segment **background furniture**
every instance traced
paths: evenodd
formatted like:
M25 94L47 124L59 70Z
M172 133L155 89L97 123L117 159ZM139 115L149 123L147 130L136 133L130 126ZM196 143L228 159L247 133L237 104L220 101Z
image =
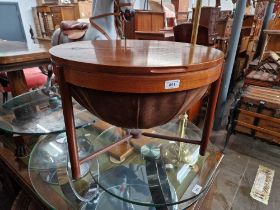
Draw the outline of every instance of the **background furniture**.
M164 12L143 11L138 10L140 11L136 11L135 16L135 31L148 31L157 32L164 28Z
M219 11L219 16L216 22L216 30L218 34L216 38L216 48L217 48L223 51L225 54L226 55L227 53L229 41L231 35L232 29L233 20L232 15L232 11L230 10L227 10L223 11Z
M49 59L49 54L46 48L41 48L37 46L33 45L28 48L26 44L21 42L4 41L0 41L0 53L1 51L0 60L0 72L7 72L7 75L11 90L13 96L17 96L23 93L28 92L29 88L26 81L24 73L22 69L24 68L40 66L40 65L49 64L50 60ZM22 147L25 148L25 143L23 138L18 141L18 147L20 151ZM8 112L3 112L6 113Z
M78 19L78 16L75 10L75 6L73 5L59 5L55 6L49 6L50 11L52 18L53 24L55 29L58 28L59 28L61 21L68 20L74 20Z
M124 32L126 38L131 39L137 39L135 36L135 31L142 33L153 33L155 32L163 35L164 36L167 34L159 32L164 29L168 29L167 30L177 24L176 21L176 11L173 4L161 1L149 1L149 10L137 10L135 11L135 15L133 20L125 23ZM149 39L152 35L151 34L146 37L144 37L144 34L140 34L141 38L145 39ZM158 39L160 35L156 38Z
M181 0L171 0L172 4L175 6L176 16L177 20L180 21L182 20L185 21L188 19L188 13L187 13L189 5L189 1Z
M219 36L225 39L229 39L232 31L233 18L229 17L227 17L223 19L218 19L217 21L216 30L218 34L218 36Z
M142 33L147 32L147 33L152 32L150 33L156 32L160 32L160 30L164 28L164 12L158 12L143 10L135 10L135 15L132 21L128 22L125 23L124 32L125 37L129 39L134 39L136 38L135 31Z
M260 57L260 61L261 61L268 56L269 52L272 51L277 52L275 53L280 53L280 30L276 30L266 29L268 30L264 30L265 38L265 39L261 53Z
M192 32L193 24L191 23L183 23L185 24L180 24L178 25L173 27L175 41L178 42L190 43L191 41ZM206 46L210 46L213 45L213 40L210 41L209 36L209 29L206 27L202 25L199 25L197 39L197 44Z
M89 2L85 1L83 2L79 2L74 4L60 5L44 5L33 8L34 19L36 24L36 29L38 37L36 38L39 38L50 39L52 34L54 30L60 26L61 21L70 20L85 19L90 17L92 13L91 11L92 9L92 2Z
M230 137L234 132L240 132L269 141L280 144L280 90L270 88L255 86L248 86L245 90L241 95L237 97L231 108L229 120L228 125L228 132L226 141L225 146L226 147Z
M262 21L255 16L257 15L244 15L244 17L239 40L239 44L237 49L237 53L235 59L234 69L232 77L231 88L232 86L234 81L236 81L245 75L245 73L247 70L249 64L253 59L260 34L260 30L262 26Z
M260 61L256 60L255 61L250 63L248 70L246 73L245 81L244 82L244 86L253 85L261 86L266 87L279 87L280 85L280 56L276 53L272 51L270 51L268 55L265 59L261 60Z
M199 24L207 28L208 28L208 43L212 45L216 43L216 38L218 34L217 35L217 30L216 25L217 27L217 21L219 17L220 8L216 7L202 7L201 9L201 13L200 20ZM194 19L195 9L194 7L193 9L193 15L192 19Z
M34 88L38 88L43 86L46 84L47 80L47 75L43 74L41 70L39 68L35 67L31 68L29 68L23 69L24 76L26 81L27 87L29 90ZM5 103L8 99L8 92L11 92L11 88L10 87L8 78L5 72L0 72L0 83L3 89L1 90L3 95L3 103Z
M135 39L142 40L161 40L170 41L174 41L174 34L172 29L169 31L161 31L157 32L141 31L135 31Z
M0 60L0 72L7 72L7 76L10 84L11 91L13 96L16 96L23 93L28 91L29 89L26 82L22 69L24 68L40 66L40 65L49 64L50 60L49 59L48 46L44 47L38 47L37 45L33 45L28 47L26 43L21 42L5 41L0 41L0 53L1 51Z

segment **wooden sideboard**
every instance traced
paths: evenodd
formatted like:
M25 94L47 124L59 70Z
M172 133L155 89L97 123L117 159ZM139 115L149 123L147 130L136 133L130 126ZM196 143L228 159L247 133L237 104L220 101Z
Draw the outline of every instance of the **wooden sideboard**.
M149 31L158 32L162 29L164 28L164 12L143 11L142 11L137 11L135 14L135 31Z

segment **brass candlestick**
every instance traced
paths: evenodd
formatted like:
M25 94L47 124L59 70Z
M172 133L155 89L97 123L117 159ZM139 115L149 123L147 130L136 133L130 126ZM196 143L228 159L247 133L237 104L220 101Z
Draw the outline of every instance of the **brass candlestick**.
M185 131L188 118L188 117L187 113L182 114L184 115L179 116L179 128L180 138L184 138L186 136L186 132ZM182 153L183 155L184 149L184 144L186 143L179 142L178 145L179 143L179 147L178 160L181 162L183 162Z
M175 143L171 143L163 145L161 150L162 156L164 159L166 164L171 164L174 166L179 167L185 164L192 165L195 163L198 157L199 153L199 146L197 145L187 143L179 142L177 143L173 142ZM177 127L178 135L182 138L188 138L192 139L191 135L191 131L189 134L187 130L188 117L187 113L185 113L179 117L179 122L175 123L175 126L177 123Z

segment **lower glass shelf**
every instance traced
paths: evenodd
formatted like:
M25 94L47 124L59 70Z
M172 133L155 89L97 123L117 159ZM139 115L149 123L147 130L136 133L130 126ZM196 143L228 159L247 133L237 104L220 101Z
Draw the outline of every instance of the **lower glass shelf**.
M8 101L4 104L0 106L0 130L10 133L17 134L25 135L30 134L37 134L42 135L51 133L56 132L63 132L65 128L63 113L60 96L53 91L53 94L45 93L44 89L37 89L39 90L34 90L15 97ZM80 105L77 102L73 101L73 107L75 118L75 123L76 127L80 127L91 124L95 119L93 115Z
M199 156L199 146L185 143L177 143L170 141L142 136L119 145L108 151L81 165L82 177L74 182L71 177L71 170L69 166L67 144L64 133L57 135L48 135L36 144L31 154L29 164L29 173L31 181L36 191L48 205L56 209L62 209L61 203L53 201L53 196L46 193L46 189L54 192L69 208L78 209L104 209L108 210L117 209L162 209L175 210L179 209L179 205L185 208L197 201L209 188L215 175L222 156L217 150L210 151L204 156ZM106 147L128 135L131 131L111 126L104 127L102 132L99 126L93 125L77 129L79 155L81 159L91 153ZM166 125L143 131L145 132L175 136L179 136L179 120L174 120ZM201 131L191 123L187 123L184 137L194 140L200 140Z

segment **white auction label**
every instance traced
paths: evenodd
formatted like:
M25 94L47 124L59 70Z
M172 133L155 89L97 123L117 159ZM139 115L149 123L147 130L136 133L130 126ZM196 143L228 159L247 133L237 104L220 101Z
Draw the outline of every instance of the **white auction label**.
M197 196L199 194L202 188L200 185L196 184L192 190L192 192L196 194Z
M259 165L259 166L250 194L250 196L256 200L265 204L268 205L269 198L270 196L271 188L274 176L275 171L271 169L261 165Z
M166 81L165 82L165 89L174 89L179 88L180 84L180 80L168 80Z

